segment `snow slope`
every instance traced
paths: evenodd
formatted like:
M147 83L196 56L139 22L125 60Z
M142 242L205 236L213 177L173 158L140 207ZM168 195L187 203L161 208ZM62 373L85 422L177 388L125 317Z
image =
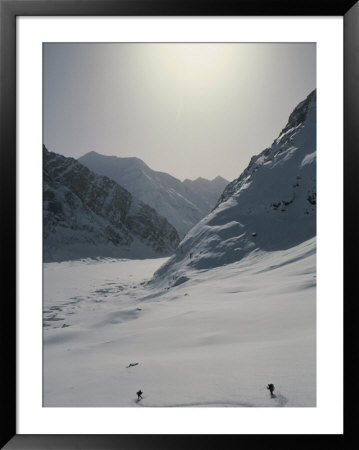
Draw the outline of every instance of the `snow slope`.
M44 161L43 172L43 213L44 261L75 259L83 257L99 257L103 256L124 257L153 257L171 254L178 244L179 238L176 231L164 217L160 217L152 208L135 198L127 191L112 180L95 174L72 158L67 158L48 151L44 147L43 154Z
M48 263L44 265L44 406L95 406L154 407L292 407L316 406L316 366L315 237L291 249L268 252L258 250L231 264L209 270L188 269L188 282L169 289L159 289L145 283L164 260L88 260L72 262ZM267 383L275 383L275 396L271 398L266 388ZM144 392L144 399L137 404L135 394L139 388Z
M179 246L174 256L157 272L155 282L161 282L170 285L180 282L184 273L188 268L205 269L231 263L239 260L252 251L258 249L269 251L288 249L316 235L316 92L314 91L295 108L289 118L288 123L271 146L252 158L248 166L240 176L226 187L215 209L190 230Z
M202 193L207 190L203 187L203 182L182 182L178 179L166 173L153 170L137 157L122 158L102 155L92 151L79 158L79 162L98 174L106 176L114 180L142 201L154 208L159 214L165 217L176 229L182 239L188 230L213 209L225 186L228 182L220 177L211 181L205 179L204 182L209 189L210 195Z

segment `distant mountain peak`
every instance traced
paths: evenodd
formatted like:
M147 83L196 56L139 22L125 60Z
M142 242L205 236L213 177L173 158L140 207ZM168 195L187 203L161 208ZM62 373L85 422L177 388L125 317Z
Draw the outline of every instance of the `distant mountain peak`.
M211 182L214 186L215 184L228 185L229 183L229 181L223 177L222 176L218 176L211 180Z
M93 150L92 150L88 152L83 155L83 156L90 155L99 155L99 153Z

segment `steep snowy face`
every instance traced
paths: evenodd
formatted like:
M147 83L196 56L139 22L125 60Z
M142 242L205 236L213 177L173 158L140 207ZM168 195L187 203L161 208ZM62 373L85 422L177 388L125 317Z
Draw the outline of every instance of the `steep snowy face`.
M117 257L138 258L171 254L180 242L176 231L165 218L159 216L151 207L136 199L125 189L109 178L97 175L72 158L67 158L48 151L44 146L43 153L43 219L44 261L55 261L88 257L112 256Z
M214 183L211 190L216 192L209 198L203 195L203 190L197 190L196 186L185 183L166 173L154 171L138 158L123 158L102 155L95 152L90 152L79 158L79 162L87 167L95 173L109 177L121 185L139 199L149 205L168 220L176 229L181 238L197 223L211 211L227 183Z
M174 283L185 282L185 273L187 268L206 269L219 266L237 261L250 252L257 250L271 251L287 249L316 236L316 91L314 91L296 107L290 116L288 122L271 146L252 158L248 166L241 175L227 186L220 198L214 210L191 230L180 244L175 255L156 274L157 278L166 278Z

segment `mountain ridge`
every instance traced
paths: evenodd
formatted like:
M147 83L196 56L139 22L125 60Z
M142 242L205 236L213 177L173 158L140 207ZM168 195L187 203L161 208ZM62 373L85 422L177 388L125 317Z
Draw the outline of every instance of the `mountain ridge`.
M124 157L108 156L92 151L80 157L78 161L96 173L107 176L117 182L138 198L151 206L161 215L165 217L176 229L181 238L200 220L211 211L228 181L220 182L216 181L211 190L210 199L198 190L193 188L191 183L183 182L167 173L153 170L144 162L140 159L135 157Z
M170 255L177 246L179 241L178 234L165 218L158 216L155 210L137 199L125 189L109 178L95 174L73 158L68 158L49 151L43 146L43 224L44 246L44 261L75 259L86 257L152 257Z

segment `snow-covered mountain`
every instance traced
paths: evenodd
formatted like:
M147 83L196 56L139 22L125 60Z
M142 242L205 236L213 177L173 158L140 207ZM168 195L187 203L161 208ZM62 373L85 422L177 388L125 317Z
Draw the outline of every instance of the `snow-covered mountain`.
M272 145L252 158L248 166L241 175L227 186L213 211L190 230L171 259L157 271L154 279L170 285L178 285L188 280L188 269L206 269L236 262L252 251L272 251L289 249L315 236L316 232L316 91L314 91L296 107L290 116L288 122Z
M195 180L191 180L187 179L182 182L186 187L200 195L203 200L207 203L208 207L208 213L212 210L218 201L220 196L223 192L225 188L229 183L227 180L220 176L218 176L212 180L210 180L200 177Z
M55 261L88 257L102 257L107 256L133 258L154 257L172 254L179 242L179 238L175 229L164 217L160 217L154 209L137 199L114 181L106 177L97 175L74 159L50 152L44 146L43 153L43 247L44 261Z
M153 170L140 159L135 157L121 158L114 156L107 156L91 151L77 160L97 174L106 176L112 179L128 190L131 194L152 207L161 215L165 217L176 229L181 239L197 223L212 210L228 182L222 178L218 177L212 181L201 179L191 182L182 182L178 179L166 173Z

